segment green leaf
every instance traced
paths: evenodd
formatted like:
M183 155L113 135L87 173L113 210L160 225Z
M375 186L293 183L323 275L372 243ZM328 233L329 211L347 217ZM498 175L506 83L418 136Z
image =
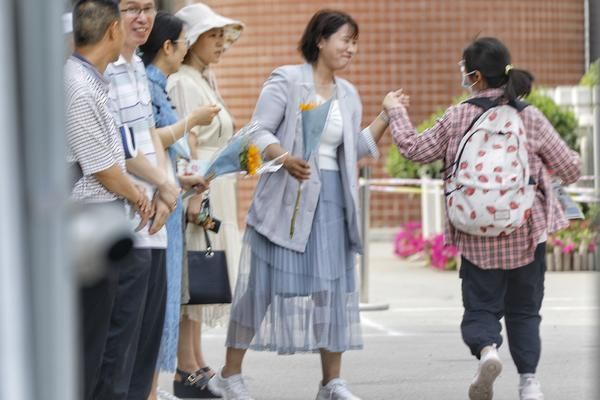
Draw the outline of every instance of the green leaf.
M590 67L586 73L582 78L579 85L592 87L600 84L600 58L590 65Z

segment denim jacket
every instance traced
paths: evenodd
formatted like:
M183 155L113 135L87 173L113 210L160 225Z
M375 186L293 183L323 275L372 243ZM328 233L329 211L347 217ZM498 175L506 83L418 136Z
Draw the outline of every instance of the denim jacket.
M258 183L247 219L248 225L277 245L301 252L305 251L321 189L321 182L319 177L318 156L315 151L309 160L312 173L304 185L295 224L295 233L291 239L289 233L291 220L299 182L283 168L276 172L262 175ZM257 103L252 119L260 125L261 129L257 134L256 143L262 151L270 144L278 143L287 151L296 157L302 157L303 143L300 104L302 98L311 91L314 85L312 65L308 64L278 67L265 83ZM369 129L361 130L362 107L358 93L352 84L342 78L336 78L337 97L343 122L343 142L338 151L338 159L343 185L347 224L351 246L353 250L360 253L362 248L359 230L358 205L358 175L357 160L368 155L378 158L377 147Z

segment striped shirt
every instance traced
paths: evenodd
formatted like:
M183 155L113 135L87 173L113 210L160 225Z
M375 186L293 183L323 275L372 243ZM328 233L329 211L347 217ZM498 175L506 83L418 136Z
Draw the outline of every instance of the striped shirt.
M148 81L143 63L135 53L130 63L122 56L106 68L105 76L110 81L109 90L109 107L119 126L127 125L132 130L138 152L142 152L151 164L158 166L158 161L151 131L155 126ZM157 234L152 235L148 234L149 224L136 234L135 247L142 248L166 248L167 242L166 230L164 226ZM156 189L153 185L136 177L131 175L135 182L144 187L148 197L152 198ZM139 223L139 215L135 214L135 224Z
M123 149L115 122L107 105L108 101L108 83L95 67L81 56L73 55L67 61L64 68L64 76L66 111L66 131L68 162L78 162L83 174L75 183L72 193L73 199L95 202L106 202L115 200L119 198L116 194L109 191L96 179L95 174L116 165L125 173L125 161Z
M533 261L536 246L547 234L568 226L568 222L553 192L548 170L552 170L566 185L575 181L581 176L579 155L570 149L542 113L533 106L529 106L520 113L526 132L530 173L537 183L537 189L531 217L519 228L506 237L487 237L470 235L454 229L450 224L446 223L446 242L457 246L465 258L483 269L512 269L527 265ZM444 168L448 168L454 161L461 138L473 120L481 114L483 110L471 104L458 104L449 108L433 127L418 135L410 120L404 107L397 107L389 111L393 139L401 154L407 158L422 163L428 163L440 159L444 159ZM495 98L502 95L502 89L487 89L474 96Z

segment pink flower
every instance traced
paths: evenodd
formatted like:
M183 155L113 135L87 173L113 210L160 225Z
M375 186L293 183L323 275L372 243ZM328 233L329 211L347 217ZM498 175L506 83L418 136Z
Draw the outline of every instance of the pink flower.
M413 222L405 225L397 234L395 238L395 249L394 251L397 256L405 258L423 251L425 245L420 228L422 227L419 223Z
M409 222L404 225L403 229L410 232L413 232L417 230L421 230L422 225L418 222L414 221L413 222Z
M429 238L426 242L426 250L428 254L430 263L431 266L439 270L444 270L449 269L456 265L455 259L459 252L455 246L446 246L444 242L444 234L439 234Z
M597 245L595 242L590 242L588 246L588 252L593 253L597 252L596 251Z
M562 252L566 254L573 252L575 249L575 244L571 243L569 243L562 248Z

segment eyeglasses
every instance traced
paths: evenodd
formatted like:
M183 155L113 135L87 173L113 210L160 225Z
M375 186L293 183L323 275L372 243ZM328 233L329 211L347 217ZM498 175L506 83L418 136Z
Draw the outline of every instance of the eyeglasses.
M178 44L180 43L184 43L188 48L190 45L190 43L188 39L179 39L175 40L172 40L172 43Z
M131 17L139 17L142 13L147 16L154 16L156 13L156 8L153 6L150 6L142 8L134 7L130 7L125 9L121 9L120 11L125 14Z
M465 61L466 60L462 60L457 63L459 67L461 72L464 73L466 72Z

